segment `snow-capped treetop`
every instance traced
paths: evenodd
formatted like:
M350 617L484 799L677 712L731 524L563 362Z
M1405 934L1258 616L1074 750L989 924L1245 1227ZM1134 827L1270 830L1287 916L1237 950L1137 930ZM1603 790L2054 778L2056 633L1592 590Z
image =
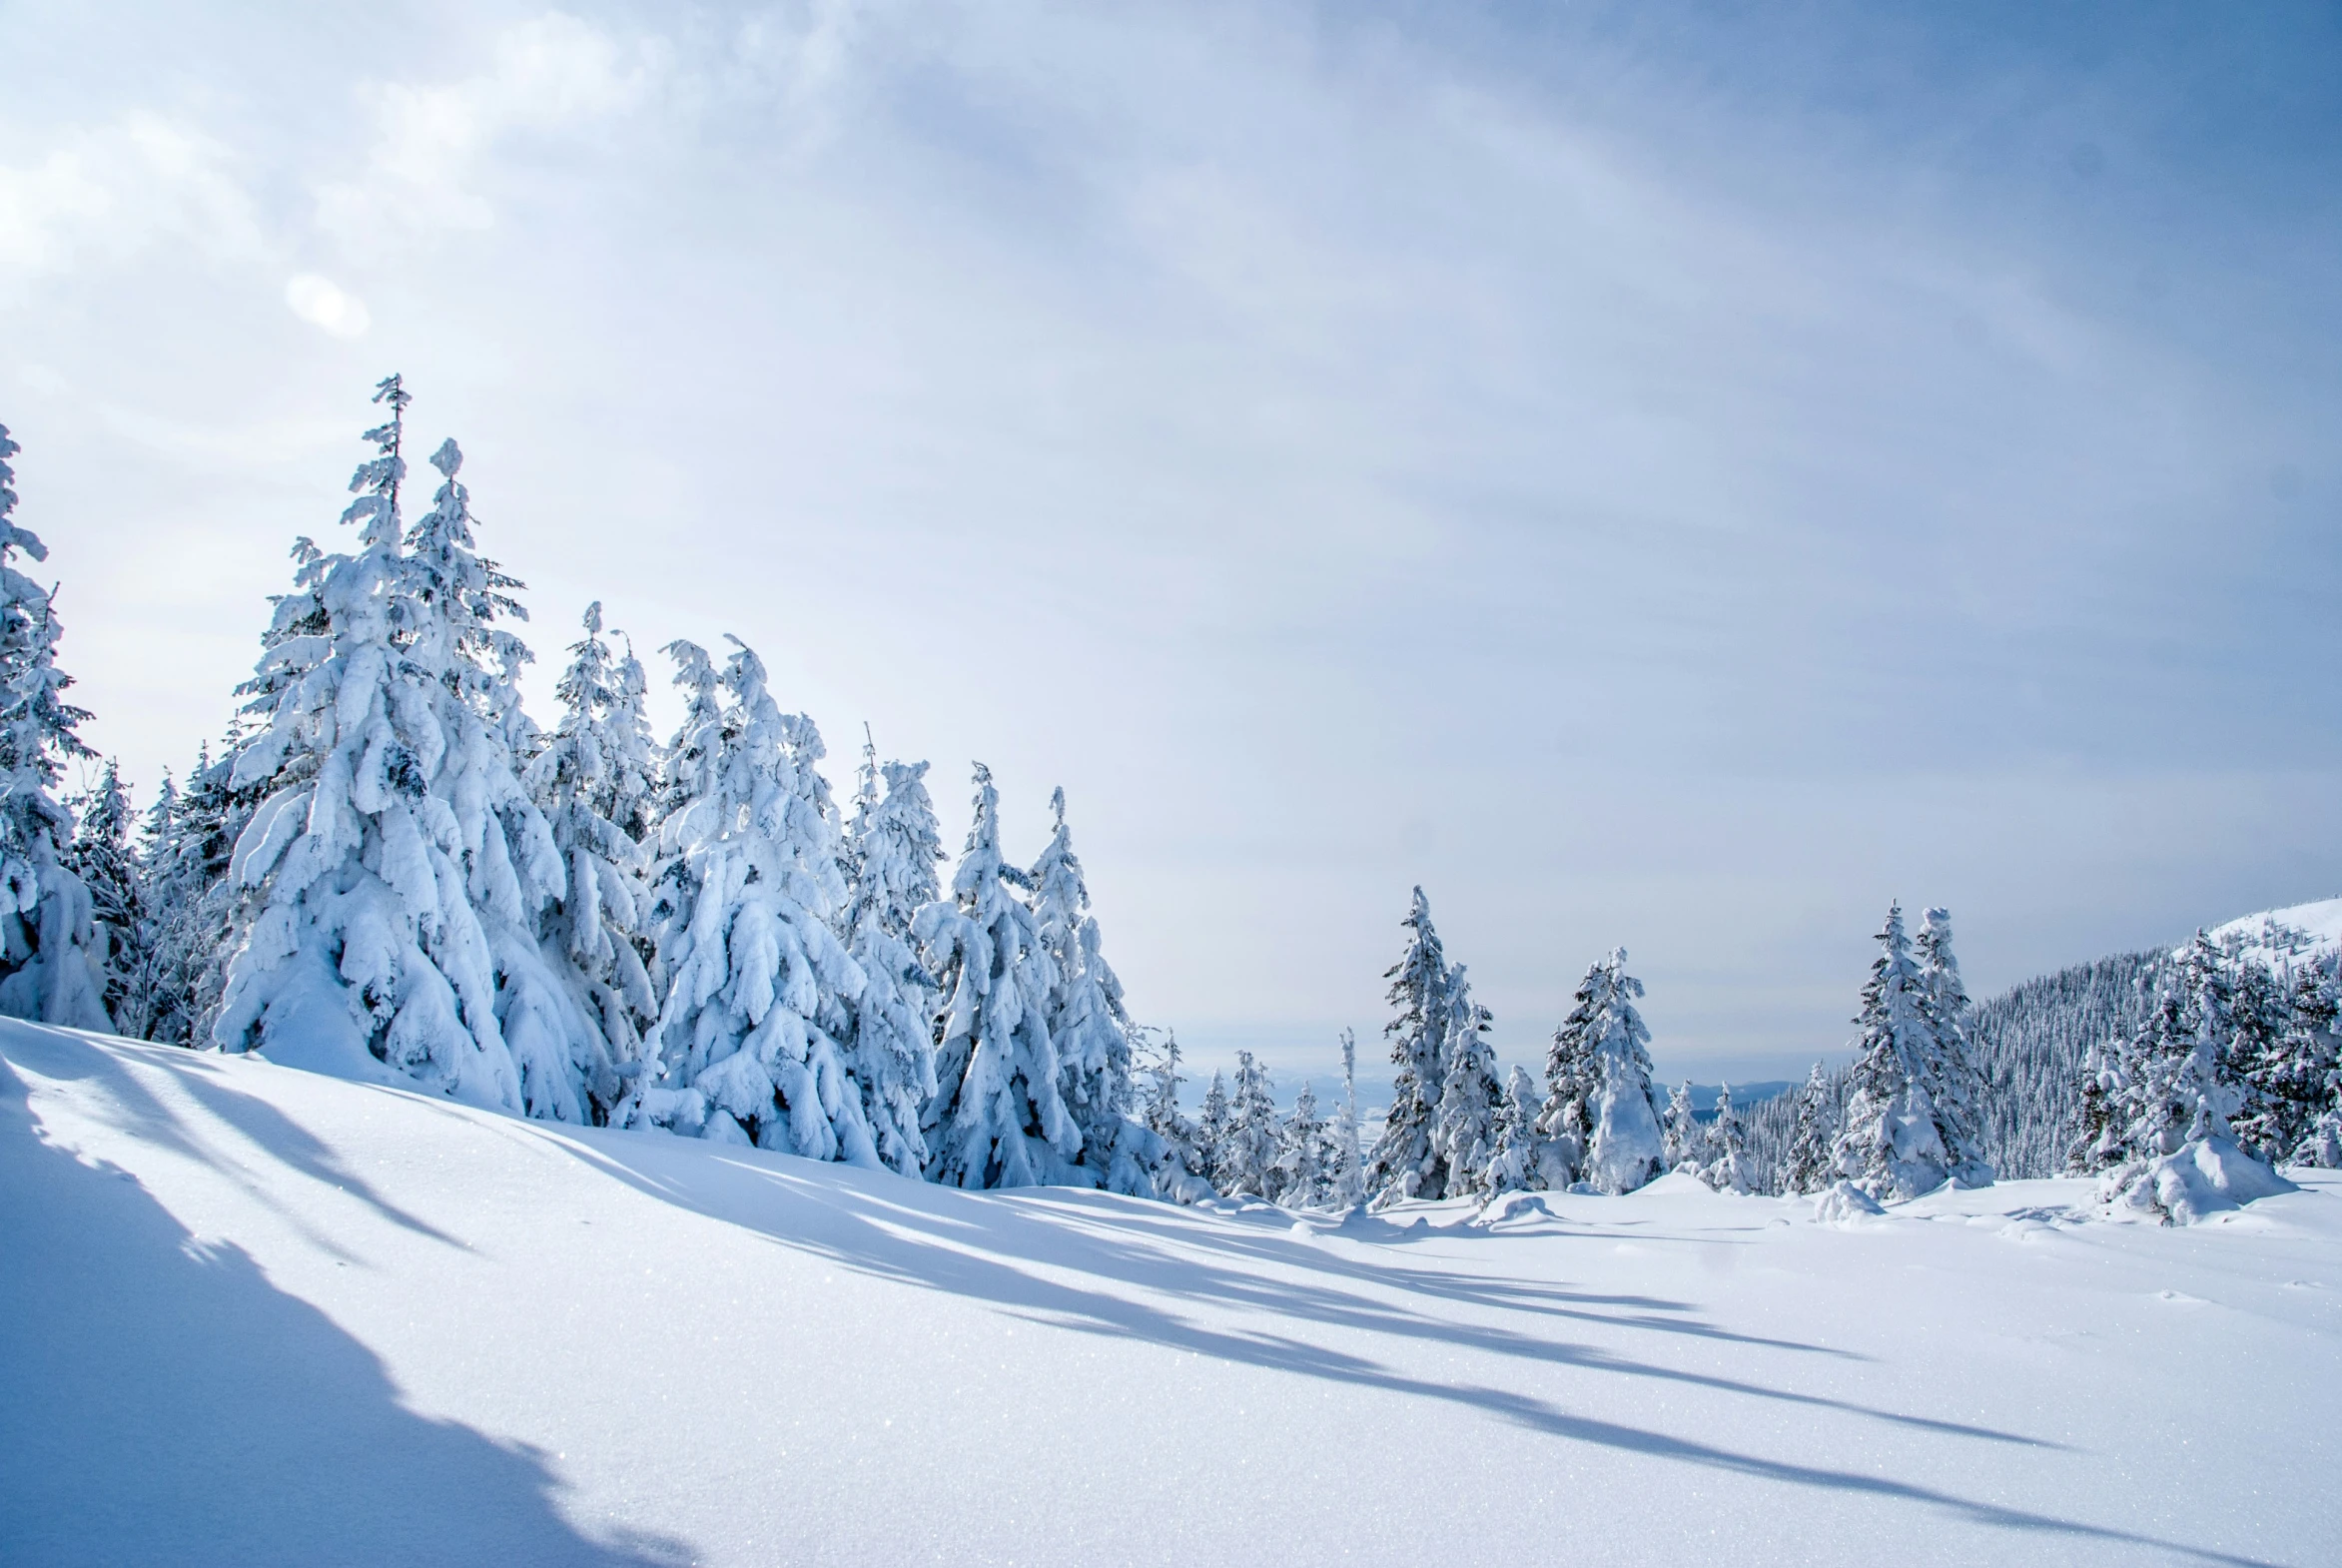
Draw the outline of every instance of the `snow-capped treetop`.
M1835 1148L1841 1173L1877 1200L1911 1198L1942 1185L1952 1174L1958 1155L1948 1146L1933 1095L1942 1025L1932 995L1914 963L1899 904L1894 905L1878 937L1882 949L1862 992L1861 1028L1845 1122Z
M932 1024L941 991L912 946L916 914L938 898L936 864L942 857L935 814L924 784L927 763L879 762L867 734L856 806L843 854L851 882L844 930L849 950L866 976L865 991L853 1005L854 1023L846 1066L863 1092L866 1115L882 1161L902 1174L918 1175L929 1154L920 1119L936 1092Z

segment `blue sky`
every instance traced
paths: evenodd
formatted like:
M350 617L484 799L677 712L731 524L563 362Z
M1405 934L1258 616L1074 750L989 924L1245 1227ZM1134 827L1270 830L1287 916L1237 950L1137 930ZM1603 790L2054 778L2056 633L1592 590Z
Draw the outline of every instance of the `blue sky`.
M1013 847L1039 850L1049 788L1061 784L1134 1007L1211 1061L1239 1044L1318 1072L1345 1022L1372 1046L1409 887L1420 881L1516 1059L1537 1057L1585 965L1614 943L1633 953L1663 1073L1771 1079L1839 1049L1886 902L1949 904L1976 989L2342 887L2335 661L2342 171L2342 23L2332 6L1440 6L97 7L0 2L0 415L22 440L23 519L50 539L79 693L142 790L221 728L296 533L331 534L377 376L404 372L424 438L461 438L488 547L529 582L543 690L587 598L644 646L739 633L843 752L867 718L887 752L928 757L955 842L973 757L1000 775Z

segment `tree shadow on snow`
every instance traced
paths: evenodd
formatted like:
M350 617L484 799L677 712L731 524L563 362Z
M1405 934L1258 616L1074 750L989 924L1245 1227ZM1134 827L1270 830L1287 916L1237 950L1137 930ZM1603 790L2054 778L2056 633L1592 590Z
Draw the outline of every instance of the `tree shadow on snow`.
M539 1454L403 1408L379 1359L312 1306L273 1287L241 1248L201 1245L125 1172L86 1165L36 1137L22 1082L0 1061L0 1208L9 1215L0 1260L0 1557L29 1564L233 1564L240 1568L476 1563L634 1568L688 1561L681 1543L637 1537L597 1542L577 1532L552 1505L560 1484ZM247 1118L269 1109L221 1084L217 1096ZM167 1112L153 1136L171 1138Z
M2065 1444L1637 1360L1593 1345L1428 1314L1406 1303L1407 1294L1790 1353L1848 1354L1828 1347L1741 1335L1690 1318L1688 1304L1647 1297L1586 1294L1548 1283L1409 1269L1344 1257L1315 1240L1217 1215L1196 1215L1140 1200L1058 1188L964 1195L881 1176L747 1152L714 1160L655 1135L558 1136L551 1140L636 1188L863 1273L992 1303L1020 1319L1090 1334L1129 1337L1223 1360L1472 1407L1549 1436L1795 1485L1854 1492L1941 1509L1974 1524L2130 1545L2238 1568L2270 1568L2258 1560L2076 1520L1984 1503L1912 1482L1767 1458L1576 1414L1511 1390L1415 1377L1362 1355L1280 1332L1209 1327L1145 1297L1259 1313L1259 1320L1432 1339L1461 1348L1820 1409L1966 1439L2060 1451ZM1232 1267L1213 1256L1244 1258L1250 1266Z

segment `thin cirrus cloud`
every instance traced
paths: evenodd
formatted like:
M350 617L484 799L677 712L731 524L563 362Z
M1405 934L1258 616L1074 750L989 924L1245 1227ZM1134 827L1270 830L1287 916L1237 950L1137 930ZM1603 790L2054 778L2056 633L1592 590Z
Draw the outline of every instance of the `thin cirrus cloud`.
M413 9L221 29L156 7L141 29L100 29L65 7L27 16L0 72L0 409L26 445L22 490L64 577L75 688L143 787L220 729L295 533L329 537L376 377L403 370L428 439L459 435L490 550L529 581L540 709L577 611L597 597L641 648L738 632L830 734L929 758L947 821L970 758L990 762L1031 850L1061 782L1133 1004L1208 1062L1239 1044L1320 1071L1344 1022L1371 1038L1409 887L1420 881L1516 1058L1535 1058L1585 964L1622 942L1636 955L1662 1070L1776 1078L1838 1048L1887 899L1952 904L1976 988L2342 885L2342 855L2309 825L2342 777L2318 681L2337 560L2331 371L2302 350L2333 325L2316 29L2272 8L2259 30L2105 18L2094 42L1817 4L1797 30L1639 9L999 6Z

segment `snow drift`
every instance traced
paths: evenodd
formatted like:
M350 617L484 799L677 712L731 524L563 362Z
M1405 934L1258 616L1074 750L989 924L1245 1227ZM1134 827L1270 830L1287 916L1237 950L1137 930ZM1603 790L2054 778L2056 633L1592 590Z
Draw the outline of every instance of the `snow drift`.
M44 1564L704 1564L1549 1561L1564 1530L1575 1561L1670 1564L1729 1554L1750 1563L2312 1563L2331 1557L2330 1407L2341 1378L2342 1205L2333 1176L2189 1228L2072 1223L2090 1182L2042 1181L1939 1192L1844 1228L1814 1222L1812 1201L1717 1194L1672 1177L1631 1195L1515 1194L1483 1220L1468 1199L1333 1220L1236 1200L1193 1209L1065 1188L978 1194L753 1149L521 1121L404 1090L336 1080L274 1065L0 1022L0 1308L8 1398L0 1401L0 1539L10 1560Z

